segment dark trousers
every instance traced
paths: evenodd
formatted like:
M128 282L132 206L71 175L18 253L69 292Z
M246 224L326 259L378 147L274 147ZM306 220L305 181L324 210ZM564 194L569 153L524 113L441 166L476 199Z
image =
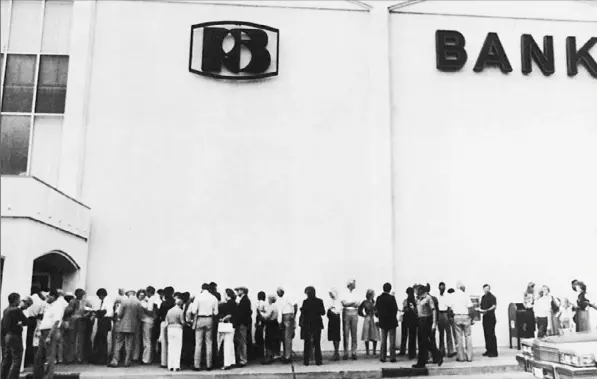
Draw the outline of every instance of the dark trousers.
M2 379L18 379L20 374L20 368L23 357L24 350L23 352L22 336L18 334L9 333L4 338L2 346L2 353L1 376Z
M433 322L433 317L418 317L418 336L419 352L417 365L421 366L425 366L427 362L429 352L431 352L434 362L441 359L441 353L434 344L431 343L431 339Z
M406 353L407 343L408 345L408 355L411 359L416 357L417 335L417 324L416 320L410 319L406 319L402 321L401 330L401 343L400 354L404 355Z
M57 345L56 340L56 335L51 337L49 343L47 340L50 334L50 330L42 330L38 348L36 355L34 364L33 377L35 379L41 379L43 378L52 379L54 375L54 368L56 360L56 349Z
M182 357L182 361L184 365L191 367L194 365L194 359L195 337L195 331L189 326L185 325L183 328L183 340Z
M36 348L33 347L33 339L37 324L37 318L33 317L29 317L27 321L26 347L24 357L25 361L25 365L29 365L34 363L34 361L36 354Z
M321 341L321 329L317 329L313 330L309 330L306 334L304 342L304 364L308 365L312 354L312 350L314 350L315 361L319 366L322 362Z
M390 358L393 362L396 358L396 328L389 329L385 329L381 328L381 335L382 341L381 339L380 356L381 360L385 361L387 355L388 337L390 341L389 346Z
M537 336L538 338L542 338L546 336L547 332L548 324L548 318L546 317L538 317L536 318L537 328Z
M108 334L110 330L111 323L110 319L103 318L98 320L98 322L96 334L94 338L93 351L91 355L93 363L100 365L106 365L108 362L108 340Z
M495 333L496 320L495 315L487 315L483 317L483 325L484 333L486 348L486 352L490 355L498 355L497 345L497 341Z

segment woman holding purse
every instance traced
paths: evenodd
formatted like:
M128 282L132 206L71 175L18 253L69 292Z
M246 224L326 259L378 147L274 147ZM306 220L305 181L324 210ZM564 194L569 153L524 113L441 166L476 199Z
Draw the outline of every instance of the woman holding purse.
M375 294L373 290L369 289L366 293L366 299L361 304L358 309L359 316L364 317L364 322L362 332L362 339L365 343L366 352L366 356L370 356L369 342L372 342L373 352L373 357L377 357L377 342L380 341L380 333L377 320L375 302L374 298Z

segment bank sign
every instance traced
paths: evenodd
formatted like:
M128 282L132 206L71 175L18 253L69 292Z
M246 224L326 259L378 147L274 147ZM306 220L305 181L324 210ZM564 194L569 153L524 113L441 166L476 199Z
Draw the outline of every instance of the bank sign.
M239 21L221 21L196 24L191 27L191 33L189 67L189 71L196 74L215 78L236 80L259 79L278 75L279 49L279 30L268 26Z
M467 62L470 52L463 34L453 30L437 30L435 35L436 43L436 65L438 70L446 72L452 72L461 70ZM533 63L546 76L552 75L556 70L554 58L554 42L552 36L544 36L541 48L531 34L523 34L520 39L520 48L521 70L524 75L530 74L533 70ZM597 78L597 63L590 50L597 44L597 37L592 37L584 41L577 41L576 37L570 36L565 39L566 65L567 76L573 77L577 75L580 67L584 67L592 77ZM505 74L513 71L509 56L503 46L497 33L488 33L482 46L477 56L473 70L475 72L481 72L490 67L495 67Z

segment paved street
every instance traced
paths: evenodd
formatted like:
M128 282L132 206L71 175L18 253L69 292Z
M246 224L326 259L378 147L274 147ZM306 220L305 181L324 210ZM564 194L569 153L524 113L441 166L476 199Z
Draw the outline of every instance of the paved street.
M522 372L515 372L511 373L486 374L481 376L484 379L525 379L534 378L530 374ZM461 379L475 379L478 377L475 375L443 375L441 376L431 376L425 377L431 379L446 378Z

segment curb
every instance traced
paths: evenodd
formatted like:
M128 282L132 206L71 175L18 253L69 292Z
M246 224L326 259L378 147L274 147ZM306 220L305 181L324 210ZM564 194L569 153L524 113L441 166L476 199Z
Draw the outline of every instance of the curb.
M382 369L382 378L414 377L427 376L431 376L478 375L501 373L517 372L520 371L518 364L507 364L503 365L496 365L476 367L439 368L435 367L422 369L406 368L392 368Z

